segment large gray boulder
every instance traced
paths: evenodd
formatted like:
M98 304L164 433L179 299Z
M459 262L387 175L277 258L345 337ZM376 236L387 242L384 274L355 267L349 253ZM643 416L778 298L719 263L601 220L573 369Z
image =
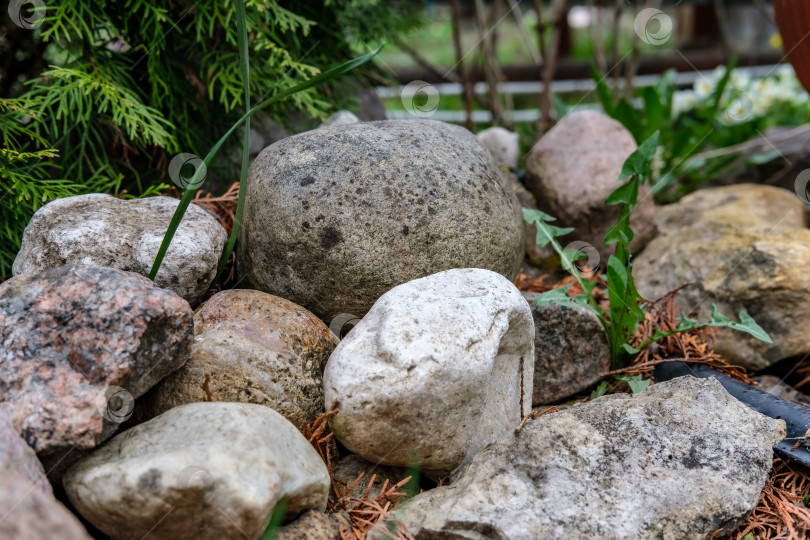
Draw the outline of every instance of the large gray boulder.
M730 396L715 379L684 377L654 385L638 395L614 394L529 421L519 433L509 433L477 455L444 486L419 494L394 513L417 539L462 538L470 540L542 538L659 539L704 539L720 528L729 532L755 507L772 463L772 449L785 435L785 422L761 415Z
M324 376L325 403L339 402L339 412L329 420L337 439L353 452L371 462L404 467L419 457L423 471L434 476L444 476L504 433L514 429L531 408L534 329L529 306L515 286L498 273L480 269L453 269L409 282L393 289L380 298L369 312L338 345L328 362Z
M102 194L88 194L59 199L45 205L36 212L25 229L20 250L14 262L12 270L14 275L35 274L70 263L92 264L148 275L179 200L163 196L140 199L125 200ZM155 280L156 285L173 291L193 305L201 300L215 276L218 262L228 236L216 218L197 205L191 203L182 219Z
M261 538L279 501L285 500L285 516L290 517L309 509L325 510L329 486L329 473L317 452L295 427L272 409L261 405L240 403L195 403L175 408L152 420L124 432L74 465L65 476L64 487L71 502L85 518L114 540L142 539L167 540L179 538L237 540Z
M146 278L137 274L98 266L74 264L64 266L35 275L15 276L0 285L0 405L7 411L15 428L35 450L54 482L70 463L111 436L132 413L135 400L161 379L185 362L192 336L193 314L189 304L173 292L156 287Z
M574 232L564 238L562 245L572 241L583 241L595 247L605 264L614 247L603 244L604 233L619 219L620 205L604 205L605 199L621 184L618 180L624 161L637 147L631 134L619 123L600 112L592 111L579 111L567 115L536 143L526 158L527 186L534 195L539 209L547 212L559 220L556 225L575 228ZM637 206L629 221L635 233L631 247L636 251L640 250L653 235L655 230L654 221L655 208L649 186L640 187Z
M239 246L239 273L248 285L304 306L329 324L336 315L349 312L361 318L381 295L399 284L447 269L473 267L490 269L514 280L523 258L524 229L519 204L488 152L471 133L460 127L428 120L374 122L328 127L287 138L265 149L251 166Z

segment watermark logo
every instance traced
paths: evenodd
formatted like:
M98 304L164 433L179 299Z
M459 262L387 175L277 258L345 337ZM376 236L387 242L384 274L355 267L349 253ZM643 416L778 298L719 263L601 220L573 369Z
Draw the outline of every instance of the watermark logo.
M96 407L99 412L107 421L119 424L128 420L133 413L135 401L131 393L125 389L117 386L109 386L106 390L98 395L95 401Z
M209 470L202 467L192 465L185 468L180 472L177 478L176 484L177 490L186 490L193 489L204 490L208 489L214 484L214 480Z
M401 101L404 108L413 115L422 118L431 117L438 108L440 96L438 90L432 85L426 82L418 80L411 82L401 89Z
M730 124L738 124L751 119L753 115L753 101L748 95L742 92L735 92L729 99L724 113L726 122Z
M10 0L8 8L8 14L14 24L23 29L34 29L39 26L46 15L46 9L42 0Z
M574 241L565 246L564 251L573 261L574 266L581 276L587 278L594 276L599 269L601 259L598 250L592 245L582 241Z
M182 153L175 155L170 162L168 168L169 175L173 182L179 187L183 189L197 189L204 183L207 173L207 168L205 162L196 155L189 153Z
M329 328L338 338L343 339L362 319L350 313L340 313L330 321Z
M810 194L808 191L808 184L810 184L810 169L805 169L799 173L794 183L794 188L797 195L805 204L806 206L810 207Z
M650 45L659 46L668 42L672 35L674 26L671 17L659 9L653 8L646 8L639 12L634 21L634 28L637 35L642 41Z

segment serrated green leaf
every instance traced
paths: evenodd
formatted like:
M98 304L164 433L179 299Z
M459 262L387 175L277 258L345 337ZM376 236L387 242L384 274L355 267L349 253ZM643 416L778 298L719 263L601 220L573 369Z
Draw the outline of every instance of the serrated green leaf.
M632 207L636 204L638 196L638 179L634 175L630 180L616 189L605 201L605 205L625 204Z
M591 392L590 399L592 400L605 395L608 385L607 381L602 381L592 393Z
M629 375L617 375L616 378L617 379L627 383L630 387L631 391L635 394L639 393L646 389L650 385L651 381L649 380L645 380L639 375L627 376Z
M638 349L626 343L625 342L622 346L623 350L626 352L630 355L634 355L639 353L641 349Z
M658 146L659 132L657 131L641 144L625 161L623 165L622 170L617 180L623 182L631 175L635 175L643 179L649 174L650 168Z
M739 313L740 322L735 322L726 316L721 314L715 304L713 304L709 323L706 325L718 327L726 327L750 334L757 339L766 343L772 343L772 340L765 330L761 328L748 313L741 309Z

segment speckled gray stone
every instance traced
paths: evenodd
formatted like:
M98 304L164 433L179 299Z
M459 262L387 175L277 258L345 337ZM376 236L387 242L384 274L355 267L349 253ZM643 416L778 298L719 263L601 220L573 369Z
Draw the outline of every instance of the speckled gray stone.
M329 324L337 314L349 313L362 317L383 293L402 283L451 268L477 267L495 271L513 280L523 259L524 228L519 204L488 152L471 133L460 127L429 120L373 122L327 127L286 138L265 149L251 167L239 247L239 272L247 285L302 305Z
M563 399L587 388L601 379L610 369L610 353L602 326L596 315L584 308L577 306L565 306L556 304L548 306L536 306L532 304L532 313L535 325L535 347L534 378L532 399L533 405L546 404ZM522 295L531 303L539 294L525 291Z
M272 409L261 405L241 403L194 403L177 407L150 421L123 432L70 468L64 478L65 490L71 502L84 517L114 540L173 540L179 538L192 538L200 540L239 540L260 538L269 523L273 509L282 498L286 499L285 516L289 518L308 509L325 510L329 486L329 475L324 463L313 447L295 427Z
M19 435L13 425L11 417L0 403L0 472L10 470L23 476L45 494L52 495L53 490L46 476L42 464L38 459L34 450Z
M14 262L12 270L14 275L34 274L70 263L92 264L148 275L179 200L163 196L126 200L103 194L88 194L59 199L45 205L36 212L25 229L20 250ZM202 298L216 274L216 268L227 238L226 231L212 215L195 204L190 204L178 228L155 280L157 286L171 290L194 305Z
M716 380L685 377L654 385L638 395L615 394L528 421L519 433L509 433L477 455L450 479L450 484L417 495L392 515L402 520L416 539L461 538L469 540L543 538L657 539L704 539L717 529L731 530L755 507L772 463L772 449L785 435L785 423L760 414L730 396Z

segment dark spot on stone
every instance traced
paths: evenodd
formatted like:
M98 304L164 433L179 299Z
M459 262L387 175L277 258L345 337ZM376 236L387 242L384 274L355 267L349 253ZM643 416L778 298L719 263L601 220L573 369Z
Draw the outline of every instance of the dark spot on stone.
M305 186L313 184L316 180L311 176L307 176L301 180L300 184L302 187Z
M321 244L324 249L331 249L339 243L343 241L342 233L332 226L327 226L321 233Z
M152 468L145 473L139 477L138 484L138 489L151 490L156 490L159 486L160 481L162 476L160 470Z
M308 201L302 201L302 206L305 210L310 208L308 207L310 206Z
M410 233L409 228L406 224L402 229L402 233L405 237L406 236Z
M306 221L302 223L302 228L305 230L309 230L311 227L309 223L309 222Z
M315 219L316 222L320 222L324 220L325 218L325 216L321 214L322 215L318 215Z

